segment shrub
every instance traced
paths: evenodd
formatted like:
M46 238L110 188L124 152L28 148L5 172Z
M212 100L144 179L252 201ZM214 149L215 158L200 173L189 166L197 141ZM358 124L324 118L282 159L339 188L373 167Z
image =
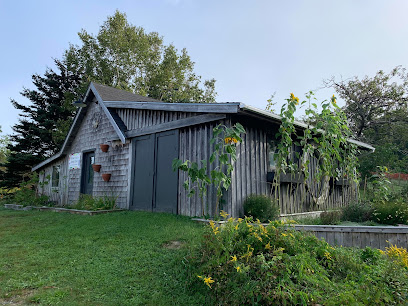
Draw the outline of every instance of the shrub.
M341 220L341 212L339 211L325 211L320 214L320 216L321 224L328 225L332 225L339 224Z
M98 197L93 197L90 195L85 194L81 194L78 200L75 204L70 207L72 208L82 210L109 210L114 209L116 205L116 201L117 197L110 196Z
M373 220L379 223L391 225L404 224L408 224L408 205L404 200L400 199L392 201L384 202L378 202L374 203Z
M16 204L26 206L47 206L51 204L48 196L44 195L38 195L38 187L44 188L43 187L48 184L48 178L43 182L39 182L38 173L31 173L28 181L23 181L18 188L15 189L13 200Z
M201 247L192 250L192 255L184 261L190 272L188 281L191 290L202 292L208 297L207 304L228 305L256 304L261 305L312 305L321 304L328 305L351 304L383 304L404 303L408 297L408 271L396 266L392 260L375 250L369 249L362 250L338 247L334 248L313 236L287 228L281 221L272 221L266 227L258 222L254 223L252 218L242 219L229 218L221 227L212 221L207 229ZM367 296L367 287L371 292Z
M348 205L342 208L342 221L361 222L365 222L371 220L373 216L373 209L372 205L368 202L354 202L356 203L351 203Z
M267 196L263 195L249 195L244 202L244 214L247 216L251 216L255 219L259 219L262 222L266 222L269 220L274 220L278 218L279 214L279 208L275 201L271 198Z
M398 264L408 269L408 253L407 249L403 248L399 248L395 245L390 244L390 247L386 247L386 249L383 253L393 260Z

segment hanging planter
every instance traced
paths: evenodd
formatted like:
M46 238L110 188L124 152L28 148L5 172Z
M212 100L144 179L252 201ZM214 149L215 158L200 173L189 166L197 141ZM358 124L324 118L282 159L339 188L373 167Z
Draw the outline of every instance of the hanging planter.
M100 148L102 152L108 152L109 146L108 144L100 144Z
M92 164L92 169L93 167L94 172L100 172L101 166L101 165L96 164Z
M106 173L102 174L102 177L105 182L106 182L110 181L111 175L110 173Z

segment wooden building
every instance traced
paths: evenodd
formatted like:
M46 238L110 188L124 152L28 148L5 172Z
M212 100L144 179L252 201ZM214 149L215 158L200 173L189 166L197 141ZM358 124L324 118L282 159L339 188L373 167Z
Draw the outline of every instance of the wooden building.
M210 143L214 127L220 124L229 126L239 121L245 128L246 133L237 148L237 158L232 175L232 183L230 189L224 194L222 208L235 217L243 215L243 202L249 194L271 194L271 184L268 180L268 172L273 172L273 160L275 136L280 124L280 116L240 103L216 103L210 104L188 103L167 103L91 82L84 99L85 107L79 109L66 139L60 152L34 167L33 171L39 172L41 181L50 178L50 182L41 190L59 205L68 205L78 200L80 194L90 194L97 197L108 196L117 197L117 206L124 209L166 212L191 216L201 216L203 205L209 210L205 213L213 214L215 209L216 193L213 187L209 187L203 203L198 196L188 197L183 185L187 177L184 172L173 172L171 165L174 158L193 161L208 160L212 150ZM346 204L356 196L355 190L347 184L333 184L328 198L323 206L317 208L312 205L310 196L302 195L303 183L290 180L282 181L280 206L281 214L290 214L335 208ZM373 147L350 139L363 150L374 151ZM107 153L100 150L100 144L109 144ZM93 171L92 164L101 166L99 172ZM101 177L105 174L110 174L110 180L106 181ZM300 129L306 127L298 121L295 126Z

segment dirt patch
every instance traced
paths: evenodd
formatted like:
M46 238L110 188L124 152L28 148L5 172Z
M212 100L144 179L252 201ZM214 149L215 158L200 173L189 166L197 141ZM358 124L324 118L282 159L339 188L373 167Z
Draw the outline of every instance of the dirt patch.
M163 247L169 249L179 249L186 243L178 240L173 240L175 241L170 241L163 244Z
M23 290L17 293L10 293L6 294L2 297L0 297L0 305L27 305L26 301L28 297L32 296L37 291L35 290Z

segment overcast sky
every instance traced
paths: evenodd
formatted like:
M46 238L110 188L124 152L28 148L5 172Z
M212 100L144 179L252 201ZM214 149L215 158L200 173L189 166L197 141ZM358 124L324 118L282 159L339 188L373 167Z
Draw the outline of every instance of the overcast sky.
M317 0L302 1L180 0L113 1L109 0L89 1L39 1L0 0L0 101L1 105L0 124L4 134L11 134L11 126L18 121L18 114L9 101L11 97L20 102L28 103L19 93L23 87L32 88L31 75L35 73L43 74L47 67L53 67L53 58L60 58L70 43L79 43L77 34L82 28L95 35L109 14L113 15L116 9L127 14L128 21L134 25L144 27L147 32L155 31L162 35L166 43L173 43L178 49L185 48L195 63L195 71L205 79L215 78L218 102L237 101L264 109L268 98L276 91L275 101L282 103L291 92L302 99L306 91L320 89L323 80L333 76L346 79L355 76L373 75L381 69L387 72L397 65L407 67L408 49L408 1L346 0L337 1ZM334 93L330 90L319 90L316 96L321 100L328 98Z

